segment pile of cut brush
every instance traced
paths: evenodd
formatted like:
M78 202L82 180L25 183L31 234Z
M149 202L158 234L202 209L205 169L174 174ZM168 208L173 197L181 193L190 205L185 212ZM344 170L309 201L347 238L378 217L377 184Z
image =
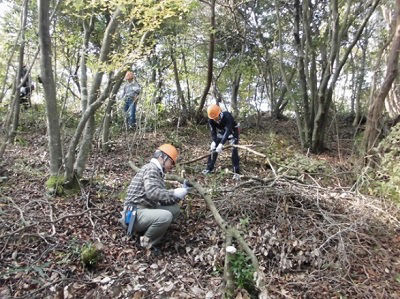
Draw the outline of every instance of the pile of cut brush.
M325 188L315 183L307 184L293 177L278 177L268 180L253 177L243 178L241 184L232 188L222 188L220 196L224 200L216 200L216 204L221 214L232 223L237 223L239 228L244 232L245 238L255 252L261 268L266 275L270 295L289 297L320 297L344 296L349 297L398 297L400 293L400 236L399 209L392 203L379 199L367 197L344 188Z

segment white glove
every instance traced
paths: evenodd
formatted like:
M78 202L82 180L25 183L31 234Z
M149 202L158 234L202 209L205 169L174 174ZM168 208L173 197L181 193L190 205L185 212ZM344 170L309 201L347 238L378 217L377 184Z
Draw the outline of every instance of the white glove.
M188 192L187 188L184 188L180 187L182 188L177 188L173 190L173 195L178 198L183 199Z
M223 148L223 146L221 142L217 147L215 151L218 153L221 153Z
M20 89L20 93L24 94L25 92L25 87L21 87Z
M216 143L213 141L210 146L210 151L214 151L216 147Z

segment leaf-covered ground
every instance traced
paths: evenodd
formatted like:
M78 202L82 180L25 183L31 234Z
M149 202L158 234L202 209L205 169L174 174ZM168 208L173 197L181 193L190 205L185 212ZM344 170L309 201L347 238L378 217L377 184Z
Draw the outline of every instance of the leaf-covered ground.
M187 162L206 154L209 146L209 137L205 126L176 129L160 129L156 132L130 131L114 136L111 149L105 153L95 147L79 192L55 198L46 194L44 186L48 165L47 142L44 132L34 133L25 128L18 137L16 145L9 146L0 169L1 182L0 187L0 298L26 297L40 298L220 298L223 291L224 237L200 195L194 189L182 205L182 216L169 229L160 256L155 256L126 237L118 221L126 188L134 173L127 163L132 161L139 166L146 162L159 143L172 142L180 148L182 162ZM205 159L178 166L175 172L201 184L212 196L222 216L239 229L255 253L266 276L269 295L273 298L325 298L338 297L361 298L395 298L400 296L400 228L398 208L384 200L364 196L351 188L357 177L351 170L351 163L347 160L352 149L348 142L348 133L339 141L333 137L328 140L332 150L323 155L308 157L299 151L295 136L295 125L289 121L270 121L265 123L261 133L253 129L243 130L240 143L258 153L266 155L268 159L247 150L240 150L242 177L240 181L233 180L230 170L230 150L225 150L218 160L216 172L206 177L201 174ZM89 243L95 244L102 250L102 258L94 269L85 269L80 260L81 247ZM238 290L238 296L247 297L246 291ZM177 182L169 182L170 186L176 186Z

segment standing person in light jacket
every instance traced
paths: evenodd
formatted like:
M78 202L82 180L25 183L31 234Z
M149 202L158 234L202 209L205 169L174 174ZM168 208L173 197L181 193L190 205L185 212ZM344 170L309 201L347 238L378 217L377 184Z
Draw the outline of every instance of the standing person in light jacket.
M124 110L126 114L126 120L128 128L131 129L136 125L136 109L137 103L141 89L140 85L136 82L135 77L133 72L128 71L125 76L126 83L123 88L123 92L122 97L125 102L124 106Z
M230 112L226 111L222 112L221 108L217 104L213 104L208 107L207 112L209 120L208 123L211 131L211 135L212 141L210 147L211 154L208 158L207 164L207 168L203 170L203 174L208 174L212 172L214 168L215 163L217 159L218 153L222 152L224 144L228 141L233 145L237 145L239 141L239 129L238 125L234 119ZM236 147L232 147L232 164L234 176L234 179L239 179L240 177L239 159L238 150Z
M156 246L162 239L171 223L180 213L178 202L182 200L188 192L187 188L166 189L164 179L165 173L172 170L178 158L178 151L172 144L162 144L155 152L152 159L140 169L131 181L127 191L126 199L124 205L123 219L123 224L128 230L129 236L134 232L144 235L140 239L141 246L152 249L154 253L158 254L159 250Z

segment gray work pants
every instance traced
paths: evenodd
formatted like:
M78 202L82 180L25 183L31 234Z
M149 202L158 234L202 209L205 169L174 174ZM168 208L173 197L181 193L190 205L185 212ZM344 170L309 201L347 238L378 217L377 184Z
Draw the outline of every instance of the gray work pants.
M137 212L137 216L135 224L135 231L139 233L143 233L144 231L144 236L148 237L152 246L159 243L166 232L172 221L176 219L180 212L179 205L175 204L176 205L165 206L161 206L157 208L150 208L138 207Z

